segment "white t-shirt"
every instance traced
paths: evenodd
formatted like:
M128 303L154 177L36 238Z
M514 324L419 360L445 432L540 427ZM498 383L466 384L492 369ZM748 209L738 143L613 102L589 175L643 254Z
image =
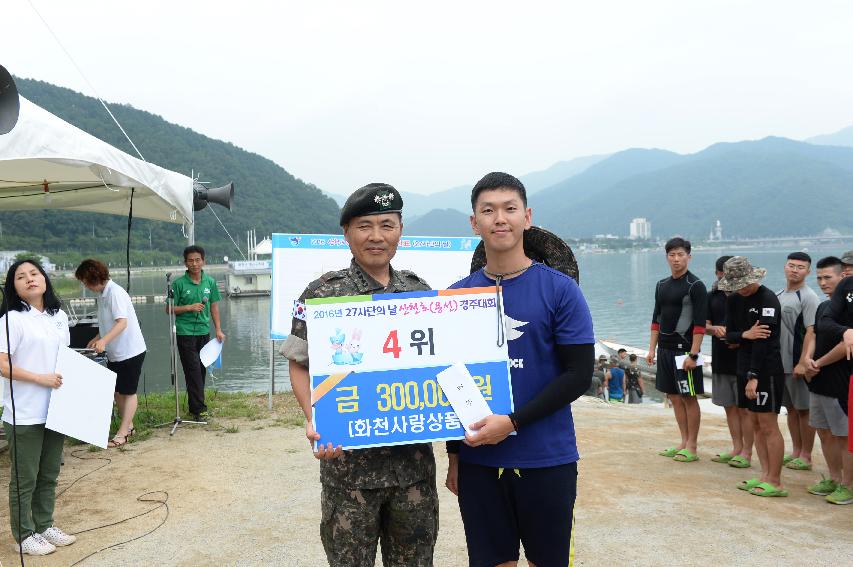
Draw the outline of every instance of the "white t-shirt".
M133 304L126 290L111 280L107 280L106 285L98 302L99 335L102 339L115 326L116 319L127 319L127 328L105 346L109 362L117 362L129 359L146 351L146 346Z
M17 367L39 374L55 373L58 352L61 345L68 346L70 342L67 314L60 309L54 316L31 307L29 311L12 311L8 312L9 330L9 343L13 377ZM32 382L15 380L14 389L16 416L15 422L20 425L45 424L52 389ZM9 379L5 377L3 401L3 422L12 423L12 410ZM6 315L0 318L0 352L8 353L6 331Z

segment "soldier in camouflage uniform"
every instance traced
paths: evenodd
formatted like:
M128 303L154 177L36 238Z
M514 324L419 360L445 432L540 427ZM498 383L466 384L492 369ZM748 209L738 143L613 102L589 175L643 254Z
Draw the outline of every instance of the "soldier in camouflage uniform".
M322 518L320 527L321 539L330 565L337 567L372 567L375 561L377 541L380 542L384 567L431 566L438 529L438 501L435 479L435 464L431 444L415 444L345 451L319 442L321 436L312 427L307 327L304 319L294 316L291 333L282 348L282 354L288 359L293 390L307 418L306 435L311 443L318 440L318 450L314 456L320 459L321 501ZM353 255L349 268L327 273L309 284L299 299L300 304L311 298L405 292L430 289L426 282L412 272L394 270L390 265L402 232L402 198L391 185L373 183L361 188L350 196L342 209L340 222Z

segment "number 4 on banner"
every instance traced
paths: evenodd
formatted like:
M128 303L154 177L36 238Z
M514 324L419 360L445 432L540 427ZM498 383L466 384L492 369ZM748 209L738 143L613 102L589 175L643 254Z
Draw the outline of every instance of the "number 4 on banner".
M398 339L397 330L392 330L389 334L383 346L382 353L392 353L395 359L399 357L402 349L399 345Z

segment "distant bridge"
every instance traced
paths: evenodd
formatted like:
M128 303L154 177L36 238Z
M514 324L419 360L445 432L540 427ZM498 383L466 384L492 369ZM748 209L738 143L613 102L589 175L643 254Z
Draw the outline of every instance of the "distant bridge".
M782 245L805 246L812 246L822 244L833 244L841 242L853 242L853 235L814 235L810 236L793 236L737 239L725 239L721 240L707 241L705 245L718 245L722 246L727 245L741 246L746 245L771 245L775 246Z

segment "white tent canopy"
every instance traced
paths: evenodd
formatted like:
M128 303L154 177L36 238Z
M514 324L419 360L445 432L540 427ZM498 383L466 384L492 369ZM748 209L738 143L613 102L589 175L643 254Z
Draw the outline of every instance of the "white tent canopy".
M27 210L60 209L123 215L130 213L131 188L133 190L133 217L192 224L193 181L190 177L168 170L133 157L71 125L20 96L20 114L16 126L8 133L0 136L0 210Z
M273 253L273 249L272 240L269 238L265 238L260 242L258 243L252 251L254 255L270 255Z

